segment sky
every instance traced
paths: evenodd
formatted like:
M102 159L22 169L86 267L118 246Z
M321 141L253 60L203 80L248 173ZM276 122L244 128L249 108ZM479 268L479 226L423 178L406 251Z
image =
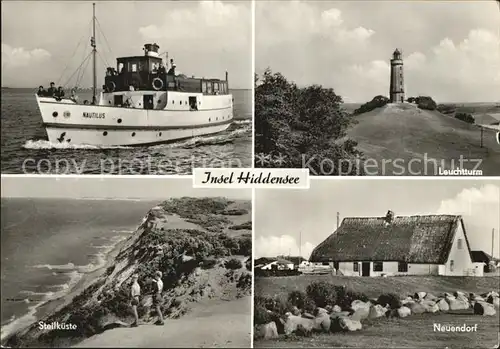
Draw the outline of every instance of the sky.
M221 196L233 199L252 200L251 189L215 189L210 188L194 189L192 177L147 177L143 176L127 177L105 177L83 176L78 177L52 176L1 176L1 198L65 198L80 199L85 198L106 199L141 199L162 200L170 198L187 196L196 197L214 197Z
M335 215L339 212L341 222L344 217L384 217L388 210L392 210L396 216L426 214L462 214L471 249L479 249L491 254L491 232L495 228L495 256L500 257L500 180L440 179L397 179L382 179L338 180L312 180L310 189L281 190L263 189L256 190L255 199L255 258L282 255L299 255L299 251L307 259L314 248L336 230L337 220Z
M309 1L257 1L255 19L255 59L256 71L259 75L268 67L274 72L281 72L285 77L301 86L317 84L333 88L346 102L363 103L378 95L389 95L390 58L395 49L399 47L403 51L405 85L407 96L428 95L438 102L500 102L500 6L494 0L457 1Z
M194 75L201 77L224 78L226 69L229 74L229 83L232 88L251 88L253 81L251 44L252 30L250 1L225 2L217 1L120 1L96 2L96 13L98 88L102 85L106 66L116 66L116 57L143 55L143 44L156 42L160 47L160 52L167 52L177 65L177 70L189 76ZM2 1L2 87L37 87L53 80L60 86L68 81L74 87L78 74L70 78L91 51L90 45L92 10L92 1ZM92 83L92 66L90 62L81 86L90 87Z

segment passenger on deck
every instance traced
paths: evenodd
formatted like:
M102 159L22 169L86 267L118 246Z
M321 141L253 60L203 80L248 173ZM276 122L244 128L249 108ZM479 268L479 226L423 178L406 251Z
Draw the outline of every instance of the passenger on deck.
M52 97L54 97L57 90L55 86L55 83L54 82L50 82L50 87L47 91L47 96Z
M162 62L161 62L158 69L158 74L160 75L164 75L166 72L165 66L164 66Z
M47 94L47 91L42 87L44 86L39 86L39 91L38 89L37 95L41 97L44 96L48 95Z
M62 98L65 96L65 93L62 87L60 86L59 86L54 95L55 97Z
M76 95L76 91L77 90L73 89L71 91L71 96L70 98L73 102L78 103L78 96Z
M172 64L170 69L169 70L167 74L170 75L174 75L175 77L175 73L176 65L174 64Z

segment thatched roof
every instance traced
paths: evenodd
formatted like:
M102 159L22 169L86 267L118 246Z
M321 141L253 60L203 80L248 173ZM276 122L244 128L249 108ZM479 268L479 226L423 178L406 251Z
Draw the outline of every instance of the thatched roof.
M465 235L465 228L461 216L455 215L427 215L423 216L397 216L389 225L384 217L373 217L367 218L361 217L345 218L336 232L331 235L314 249L309 260L313 262L336 261L403 261L413 263L443 264L447 261L454 238L456 229L460 223ZM470 253L470 247L466 234L465 237L467 247Z

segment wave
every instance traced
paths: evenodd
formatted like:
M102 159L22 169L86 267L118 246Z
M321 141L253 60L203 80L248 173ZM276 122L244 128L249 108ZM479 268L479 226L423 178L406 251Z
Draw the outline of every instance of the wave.
M239 125L244 124L242 125L250 124L252 123L252 119L238 119L240 120L235 120L234 119L233 124Z
M23 147L25 149L34 150L51 149L70 150L68 149L90 150L113 149L131 149L134 147L126 146L104 146L81 144L59 143L53 143L47 140L27 140Z
M52 288L58 288L61 290L54 292L50 291L46 292L37 292L25 290L21 290L19 293L27 296L26 300L28 304L34 303L34 305L28 307L28 312L18 318L16 316L12 316L6 324L2 324L0 336L0 340L3 341L13 334L31 325L39 319L36 317L37 309L51 301L58 299L66 295L69 289L73 288L76 285L83 275L77 271L73 271L65 274L69 277L69 282L62 284L49 286ZM34 302L28 297L33 297L42 296L41 300Z

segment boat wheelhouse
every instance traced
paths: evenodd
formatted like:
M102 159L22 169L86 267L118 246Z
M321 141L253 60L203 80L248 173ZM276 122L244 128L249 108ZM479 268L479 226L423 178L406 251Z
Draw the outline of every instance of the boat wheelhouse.
M159 44L144 44L144 54L139 56L119 57L116 61L116 67L107 67L102 93L97 97L95 62L96 45L95 31L91 40L94 63L92 101L81 104L74 98L65 98L36 96L37 101L47 133L50 142L107 146L136 145L149 145L212 134L227 130L233 119L233 98L229 91L227 71L224 79L189 77L176 71L176 66L172 59L165 63L159 53Z

